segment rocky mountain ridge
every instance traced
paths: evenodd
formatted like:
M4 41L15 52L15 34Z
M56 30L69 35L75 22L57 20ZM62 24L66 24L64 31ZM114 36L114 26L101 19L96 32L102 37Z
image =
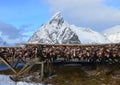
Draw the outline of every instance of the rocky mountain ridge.
M55 44L80 44L78 43L86 44L105 43L111 43L111 42L115 43L118 40L115 40L115 42L111 41L112 40L108 38L110 37L111 39L111 37L106 35L107 31L103 33L105 34L104 35L89 28L77 27L78 26L68 24L63 18L60 12L57 13L53 16L52 17L48 22L44 24L32 35L28 41L29 42L36 43L40 43Z

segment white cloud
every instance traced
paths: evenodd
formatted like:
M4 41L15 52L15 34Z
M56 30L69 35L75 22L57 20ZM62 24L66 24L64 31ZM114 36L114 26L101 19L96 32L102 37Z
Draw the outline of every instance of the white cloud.
M48 1L50 5L50 10L51 14L53 14L58 11L61 10L64 18L70 23L73 24L80 26L90 27L99 31L100 29L100 31L104 29L104 28L108 28L115 25L120 24L120 10L116 9L118 8L107 6L104 2L107 0L48 0Z
M3 23L5 22L0 21L0 37L5 41L8 43L14 43L22 41L20 42L24 41L28 41L27 40L30 34L29 35L29 31L31 31L31 30L27 28L29 28L33 25L31 24L25 24L21 25L19 29L15 27L11 24Z

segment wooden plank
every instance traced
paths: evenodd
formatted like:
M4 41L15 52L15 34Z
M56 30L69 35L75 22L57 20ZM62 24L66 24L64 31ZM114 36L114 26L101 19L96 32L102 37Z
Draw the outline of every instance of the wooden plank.
M118 44L119 46L120 43L112 43L100 44L51 44L39 43L19 43L17 44L26 45L40 45L53 46L95 46L108 45L117 45Z
M22 46L0 46L0 48L22 48Z
M33 65L26 67L26 68L17 74L16 77L18 77L24 73L28 71L30 71L28 70L34 66Z
M28 71L29 71L30 67L31 68L36 64L41 64L41 73L40 71L41 75L41 80L43 80L44 74L44 63L46 62L42 61L44 62L37 62L31 65L32 66L28 66L29 64L28 63L26 64L25 65L20 71L20 72L17 73L16 77L18 77L24 73Z
M29 63L30 62L26 63L23 67L17 74L17 75L21 75L19 74L23 73L24 70L28 67Z
M0 60L5 64L16 74L17 73L14 69L7 61L0 57Z
M44 62L42 62L41 67L41 80L43 80L44 74Z

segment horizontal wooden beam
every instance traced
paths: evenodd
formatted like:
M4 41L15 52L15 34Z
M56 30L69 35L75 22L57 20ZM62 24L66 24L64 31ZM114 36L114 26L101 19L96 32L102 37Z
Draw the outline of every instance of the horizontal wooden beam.
M26 43L18 43L16 44L23 45L40 45L53 46L97 46L110 45L120 45L120 43L112 43L100 44L51 44L39 43L34 43L28 42Z
M23 46L0 46L0 48L21 48Z

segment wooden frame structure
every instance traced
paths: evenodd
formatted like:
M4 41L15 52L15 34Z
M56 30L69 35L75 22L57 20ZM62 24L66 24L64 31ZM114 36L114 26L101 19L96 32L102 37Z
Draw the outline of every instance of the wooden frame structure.
M18 45L22 45L24 46L20 46L6 47L7 46L0 47L0 60L5 64L12 70L14 74L14 78L16 78L20 76L24 73L29 71L35 64L40 64L41 66L41 72L40 70L41 78L39 79L43 80L44 76L44 64L47 63L52 63L52 61L50 62L48 62L49 58L44 58L44 56L42 54L43 46L49 47L50 46L59 46L57 47L61 46L74 47L78 47L76 46L80 47L95 46L93 47L100 46L110 46L115 45L119 46L118 48L117 46L117 50L119 50L116 52L120 51L120 45L120 43L108 44L51 44L35 43L17 43ZM15 69L18 65L19 62L25 63L24 64L21 69L21 70L17 72ZM119 63L120 65L120 57L118 61ZM120 55L118 56L119 58L120 56ZM9 58L10 56L10 60ZM31 64L32 62L32 66ZM16 65L13 65L14 64ZM50 68L51 70L51 67Z
M18 77L22 75L24 73L29 71L34 65L39 64L41 65L41 69L40 73L41 75L40 80L43 80L44 74L44 65L45 61L41 61L40 59L37 59L41 57L36 57L35 56L38 56L36 55L38 54L34 55L34 57L35 58L28 58L27 62L23 57L24 57L23 54L21 58L21 56L18 56L21 54L16 55L15 53L16 51L21 49L22 51L24 49L24 45L23 47L19 46L3 46L1 47L0 48L1 49L3 50L0 50L0 62L3 63L8 66L9 70L10 68L11 70L14 74L14 76L10 78L12 78L14 80L19 80ZM21 69L18 71L15 70L19 63L24 63ZM9 57L9 52L6 51L7 50L12 50L13 48L14 52L14 54L13 52L11 56L11 53ZM10 59L8 58L11 57ZM6 52L4 52L5 50Z

